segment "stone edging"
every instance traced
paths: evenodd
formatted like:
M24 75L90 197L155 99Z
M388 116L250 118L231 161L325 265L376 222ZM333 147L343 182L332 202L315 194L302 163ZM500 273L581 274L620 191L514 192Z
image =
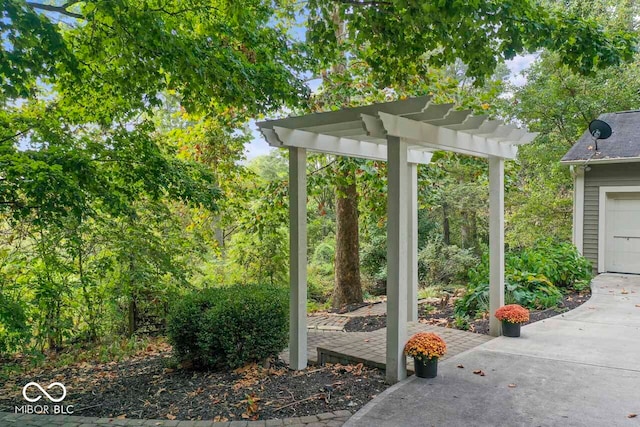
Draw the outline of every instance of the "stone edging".
M21 427L36 426L87 427L118 426L130 427L139 426L176 427L278 427L282 426L293 427L340 427L351 417L352 413L346 409L337 411L307 416L257 421L238 421L224 422L202 421L158 420L105 418L55 415L26 415L0 412L0 427L11 426Z

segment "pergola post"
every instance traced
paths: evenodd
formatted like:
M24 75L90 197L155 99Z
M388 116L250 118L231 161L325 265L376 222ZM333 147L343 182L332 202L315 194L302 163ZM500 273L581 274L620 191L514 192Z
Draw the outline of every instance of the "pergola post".
M408 237L407 241L408 245L407 253L408 257L408 266L407 311L407 321L418 321L418 224L418 188L417 169L418 165L414 163L408 163L409 196L408 217Z
M395 383L406 378L406 361L403 351L407 336L407 296L408 274L408 242L409 174L407 170L407 142L397 137L388 136L387 141L387 155L388 161L387 170L388 180L387 209L388 215L387 238L387 324L386 347L386 379L388 383Z
M505 286L504 279L505 264L504 235L504 159L493 156L489 158L489 212L489 236L490 250L489 254L490 270L490 291L489 295L490 327L490 335L498 337L501 333L501 322L493 316L496 310L504 304L504 290Z
M289 147L289 198L290 244L290 327L289 346L290 368L297 370L307 368L307 320L306 316L307 290L307 241L306 204L307 200L306 177L306 150L302 148Z

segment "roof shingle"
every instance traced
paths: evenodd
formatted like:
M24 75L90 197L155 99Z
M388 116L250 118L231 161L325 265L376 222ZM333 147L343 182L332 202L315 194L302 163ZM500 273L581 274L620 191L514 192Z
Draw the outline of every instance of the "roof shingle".
M609 161L613 163L617 160L624 161L628 161L632 158L637 158L640 162L640 111L624 111L626 112L606 113L601 115L599 119L604 121L610 125L612 129L612 136L605 140L598 140L598 151L594 155L595 145L594 140L587 128L583 135L565 155L560 162L571 163L580 163L588 160L595 161Z

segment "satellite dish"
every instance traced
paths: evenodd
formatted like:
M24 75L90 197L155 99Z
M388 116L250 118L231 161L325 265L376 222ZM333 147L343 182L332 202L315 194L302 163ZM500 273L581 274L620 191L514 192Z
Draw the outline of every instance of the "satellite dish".
M601 120L595 119L590 122L589 127L589 131L595 140L599 139L605 139L609 138L612 134L612 130L609 124Z

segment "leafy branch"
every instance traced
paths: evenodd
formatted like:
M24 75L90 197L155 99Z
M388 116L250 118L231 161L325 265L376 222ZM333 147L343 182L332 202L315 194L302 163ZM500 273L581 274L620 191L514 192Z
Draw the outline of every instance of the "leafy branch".
M377 6L381 5L392 6L393 4L392 2L384 1L377 1L373 0L369 1L347 0L338 0L339 3L352 5L359 6Z
M58 13L67 16L78 19L85 19L85 16L81 14L69 11L66 9L80 2L78 1L70 1L61 6L58 6L33 2L26 2L26 5L34 9L49 11Z

